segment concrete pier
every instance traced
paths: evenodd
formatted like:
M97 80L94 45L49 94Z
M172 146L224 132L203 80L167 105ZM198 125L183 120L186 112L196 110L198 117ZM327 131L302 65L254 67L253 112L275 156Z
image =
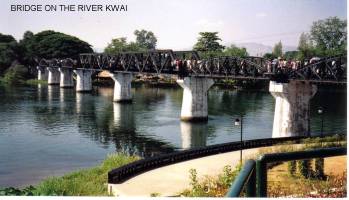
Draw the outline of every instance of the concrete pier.
M207 93L209 89L214 83L213 79L202 77L187 77L182 80L177 80L177 83L184 89L183 96L181 112L181 120L186 121L207 121L208 119Z
M91 70L77 69L73 72L77 75L76 84L76 91L79 92L88 92L92 90L92 77L91 79L92 72Z
M59 73L58 68L51 67L47 67L48 73L48 84L51 85L59 84L60 82L60 71Z
M111 77L114 81L115 82L114 89L114 94L113 101L116 102L130 102L132 101L131 84L132 78L132 74L130 73L110 73Z
M272 138L280 137L303 136L308 136L310 129L310 101L317 91L317 87L308 82L292 81L288 83L277 83L274 81L270 81L269 90L276 100L275 105L274 118L273 127L273 131Z
M73 77L73 73L72 69L66 68L59 68L60 74L60 87L65 88L75 87L74 86Z
M46 80L44 81L48 80L48 74L46 68L41 66L37 66L38 74L38 80Z

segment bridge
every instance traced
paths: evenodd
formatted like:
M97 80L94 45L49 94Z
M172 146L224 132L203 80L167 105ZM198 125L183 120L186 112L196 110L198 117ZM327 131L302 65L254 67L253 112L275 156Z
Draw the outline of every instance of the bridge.
M201 59L198 53L194 51L155 50L140 52L128 52L113 54L96 53L80 54L79 59L42 59L38 61L38 80L48 80L48 84L58 84L62 87L74 87L73 71L76 75L76 92L87 92L92 90L92 73L108 70L114 82L114 102L132 102L131 85L132 78L134 74L168 75L177 75L177 83L184 89L181 113L181 119L187 121L204 121L208 119L207 102L207 92L217 79L254 80L270 81L269 90L276 100L273 128L273 137L306 136L310 133L309 126L310 116L309 111L310 99L316 94L318 84L346 84L346 56L325 57L309 63L297 62L290 66L275 63L260 57L242 57L226 56Z

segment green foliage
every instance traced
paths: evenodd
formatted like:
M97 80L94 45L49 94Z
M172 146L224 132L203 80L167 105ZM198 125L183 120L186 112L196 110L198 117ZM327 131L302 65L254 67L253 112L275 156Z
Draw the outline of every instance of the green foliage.
M11 85L15 85L23 83L28 73L28 69L22 65L15 65L6 70L6 71L2 80L6 83Z
M10 187L2 189L0 189L0 196L33 196L35 192L36 188L30 185L30 186L23 189L21 189Z
M293 60L297 59L298 55L298 51L287 51L286 53L285 51L284 58L287 60Z
M299 171L302 177L306 178L310 178L311 174L311 160L307 159L303 160L296 161L298 162L298 165Z
M198 39L197 43L195 44L193 49L198 51L211 52L221 52L224 48L224 46L220 45L219 41L221 41L221 40L218 35L218 32L201 32L199 33L200 37Z
M146 49L152 50L156 48L157 39L153 32L152 31L148 31L141 29L143 30L136 30L135 29L134 34L136 37L136 43L134 44L138 45L143 48Z
M263 58L265 58L269 60L271 60L276 58L278 57L271 53L265 53L263 56Z
M63 33L48 30L44 31L38 33L33 36L29 37L28 41L24 42L25 46L24 48L28 50L32 56L40 58L48 58L46 59L55 58L66 58L68 57L77 59L80 53L89 53L93 52L91 45L81 40L76 37L68 35ZM27 35L30 36L29 32Z
M0 33L0 74L2 74L8 68L9 68L13 61L15 61L18 57L18 44L16 40L10 35L5 35Z
M282 57L283 53L282 44L280 40L278 43L274 45L272 53L274 55L277 57Z
M39 195L48 196L108 196L106 182L107 184L107 173L111 170L139 159L138 157L123 155L125 154L112 154L107 157L100 166L89 169L82 170L68 174L62 177L52 177L45 180L35 187L31 186L22 190L14 188L8 188L0 189L0 195L23 195L25 196L30 195L41 196Z
M13 36L9 35L5 35L0 33L0 43L5 43L16 42L16 41Z
M112 39L112 40L104 50L105 53L113 54L123 52L138 51L142 51L146 50L146 49L137 43L133 42L127 43L126 38L124 37L120 38L118 38Z
M312 40L315 44L315 46L323 56L328 56L340 54L346 54L347 34L347 20L342 20L336 17L330 17L323 20L319 20L313 23L310 32L310 36Z
M316 158L315 161L315 167L314 176L317 178L324 178L324 158Z
M107 158L100 166L93 168L85 170L81 170L61 177L56 177L50 178L44 181L38 185L36 190L37 194L42 195L51 195L86 196L107 195L107 188L105 184L107 183L107 173L111 170L134 161L139 158L131 156L131 157L121 154L115 154L107 157Z
M241 48L240 48L234 45L229 46L231 47L226 47L224 51L223 52L224 55L226 56L230 56L245 57L249 55L245 47Z
M296 165L297 167L296 163L297 165L296 161L289 161L288 164L288 171L291 176L294 176L296 172Z
M233 170L231 166L226 166L223 168L223 172L216 177L206 177L201 181L198 180L198 178L197 173L195 169L191 169L190 172L190 180L191 189L184 190L181 194L182 196L191 197L221 197L225 196L226 193L229 188L240 171L241 169L241 165L237 165Z

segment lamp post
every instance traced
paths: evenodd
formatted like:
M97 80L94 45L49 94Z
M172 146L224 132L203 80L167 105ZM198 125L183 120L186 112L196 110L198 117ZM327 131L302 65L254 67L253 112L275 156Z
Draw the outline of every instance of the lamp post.
M235 121L235 126L240 126L240 164L242 164L242 138L243 122L243 118L241 114L240 117L241 118L236 118Z
M324 108L320 107L318 109L318 114L321 115L321 137L323 137L323 120L324 122L323 117L323 109Z

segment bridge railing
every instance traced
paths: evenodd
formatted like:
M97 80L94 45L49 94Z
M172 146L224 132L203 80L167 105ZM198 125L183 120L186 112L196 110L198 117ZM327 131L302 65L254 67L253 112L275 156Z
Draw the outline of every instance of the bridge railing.
M293 65L277 64L263 58L247 56L248 57L223 56L201 59L199 55L196 51L174 51L170 50L156 50L140 52L124 52L115 54L97 53L90 53L80 54L79 59L74 61L70 59L70 62L66 62L67 59L52 59L48 60L42 59L37 65L58 67L72 65L73 68L78 68L100 70L107 70L111 72L125 72L149 74L162 74L177 75L180 79L190 76L202 76L214 78L254 79L270 79L282 82L286 82L291 79L298 80L309 80L315 82L327 82L329 81L341 83L346 83L346 56L335 56L320 59L312 63L306 65L302 62L294 62Z
M252 160L248 160L245 164L242 170L234 181L231 187L230 187L226 196L229 197L239 197L246 186L246 193L247 197L267 197L267 163L278 162L308 159L317 158L321 158L337 156L346 155L347 153L347 147L335 147L333 148L325 148L313 150L291 152L281 153L265 154L259 157L256 161Z

